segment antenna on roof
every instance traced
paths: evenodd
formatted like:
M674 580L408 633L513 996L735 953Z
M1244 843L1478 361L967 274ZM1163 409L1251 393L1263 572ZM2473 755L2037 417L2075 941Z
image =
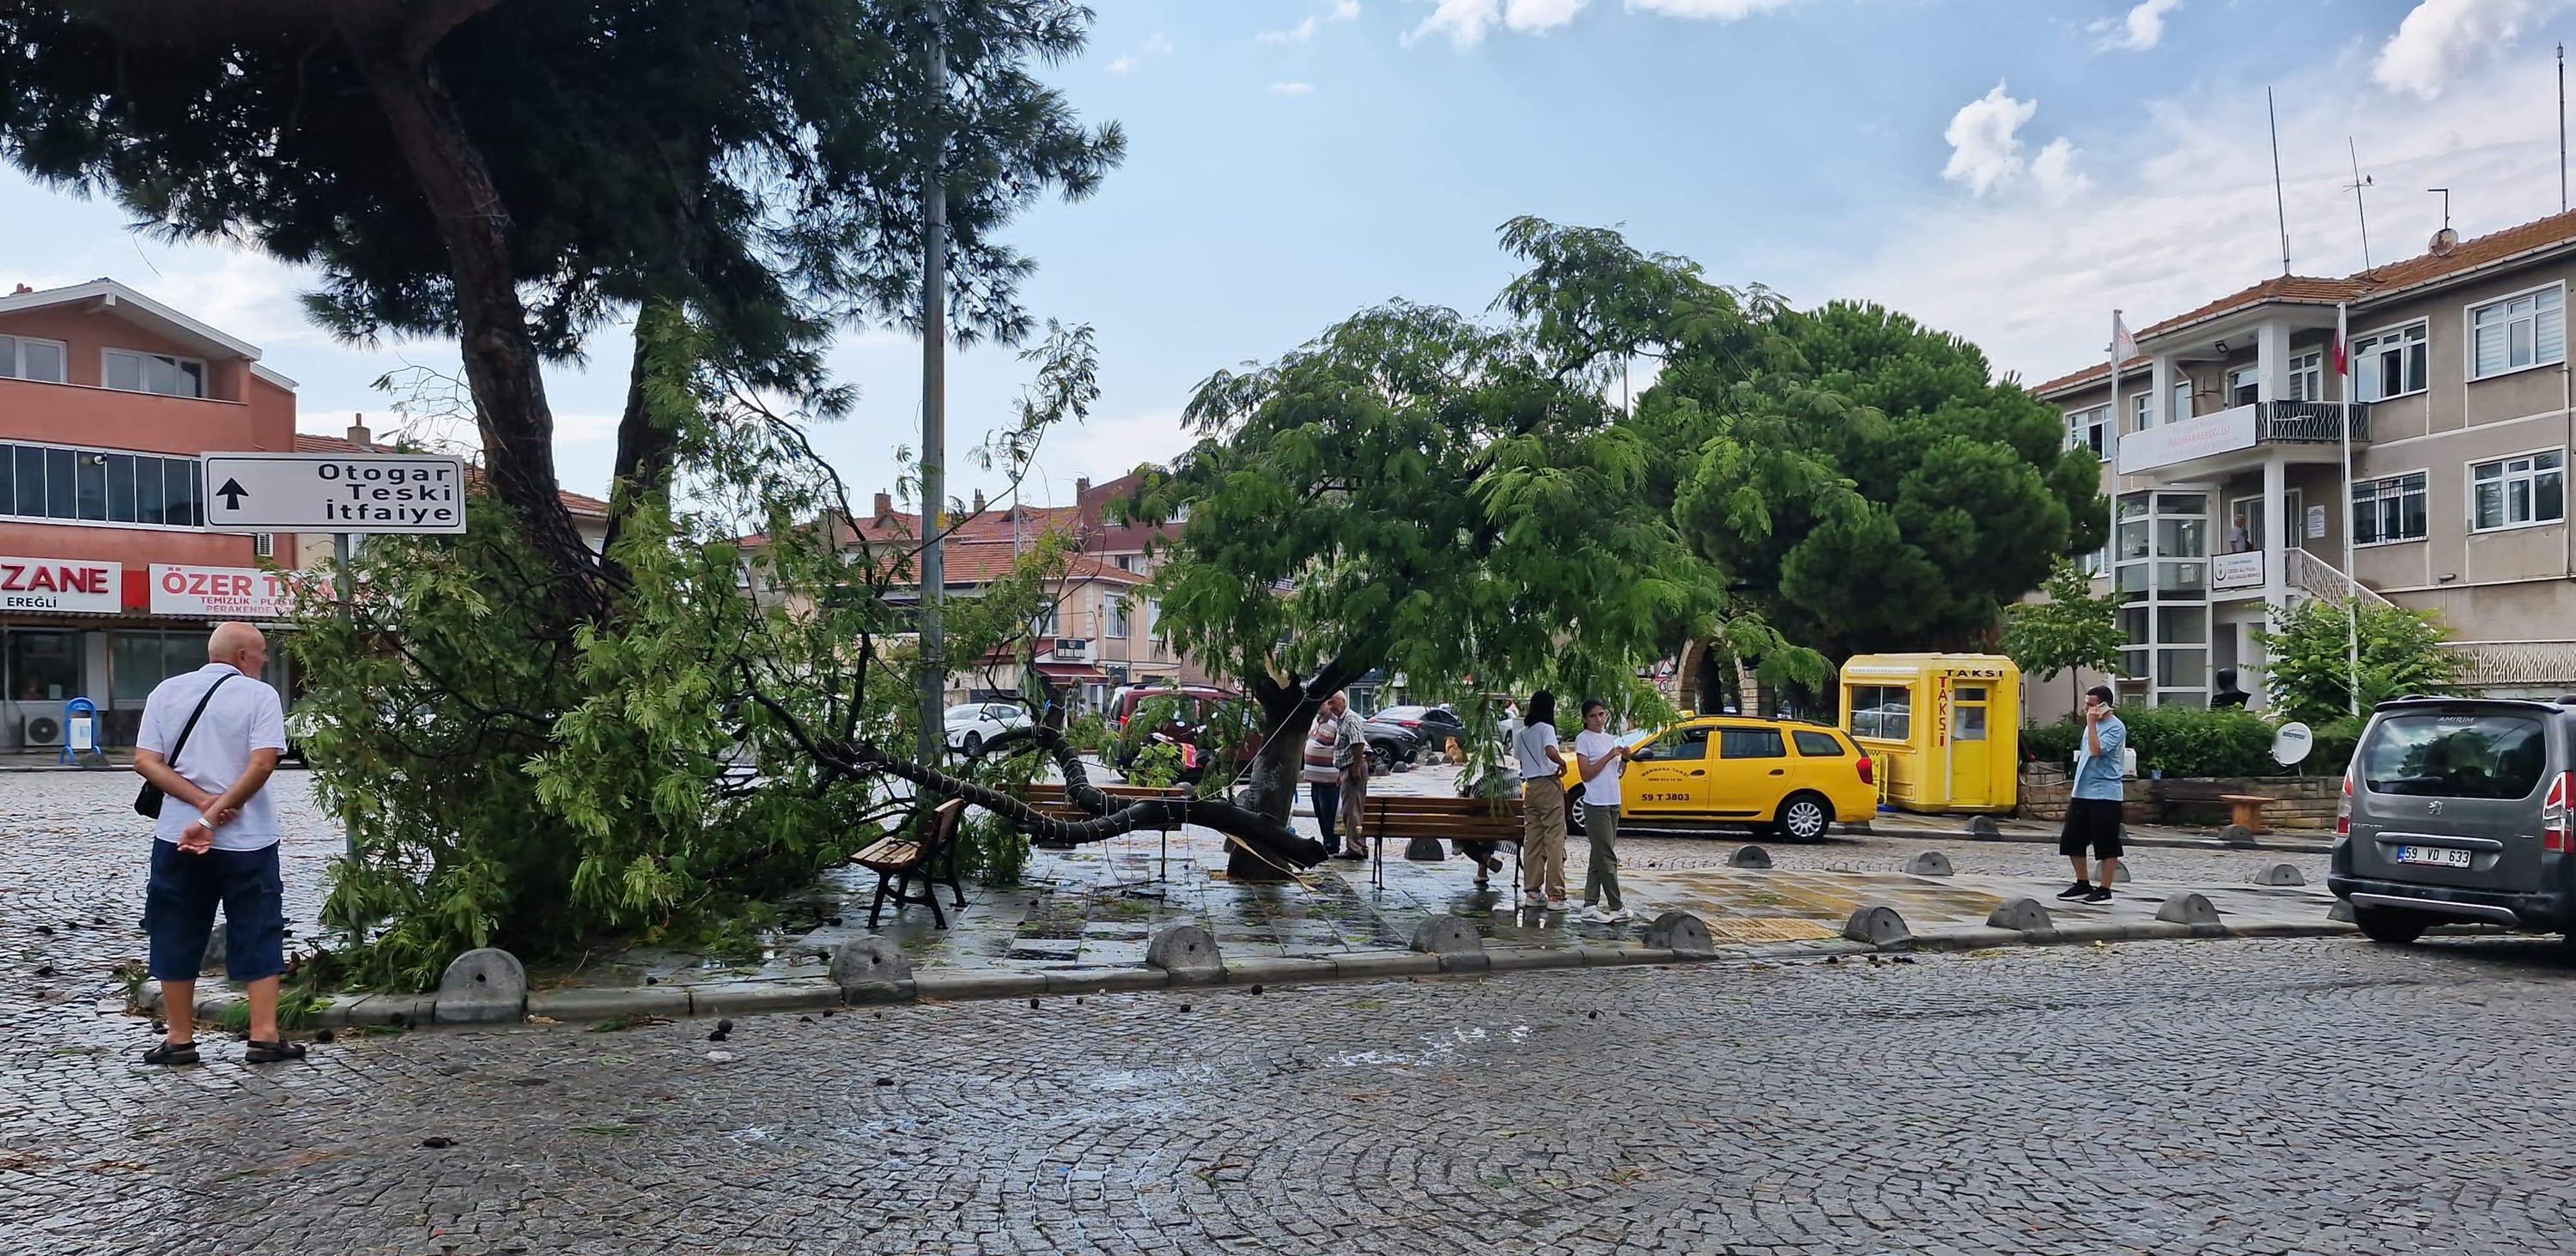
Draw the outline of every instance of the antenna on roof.
M2348 135L2348 152L2351 156L2353 175L2353 181L2346 188L2354 194L2359 222L2365 272L2371 268L2370 254L2367 231L2366 209L2362 193L2364 189L2375 185L2375 180L2359 173L2356 150L2352 138Z
M2569 209L2567 154L2565 51L2564 43L2556 44L2560 172L2562 213Z
M2291 274L2291 256L2286 224L2286 211L2281 172L2278 140L2277 113L2273 101L2273 90L2267 86L2267 116L2270 126L2272 153L2275 177L2276 203L2282 249L2282 272L2285 277Z
M2439 193L2443 198L2443 225L2432 238L2430 251L2437 255L2447 254L2457 243L2459 237L2450 224L2450 189L2442 187L2427 189L2427 193Z

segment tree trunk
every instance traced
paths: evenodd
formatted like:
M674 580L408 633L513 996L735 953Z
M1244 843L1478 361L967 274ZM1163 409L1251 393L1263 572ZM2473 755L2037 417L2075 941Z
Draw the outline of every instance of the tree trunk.
M610 518L604 550L614 547L628 526L635 509L656 501L666 502L672 474L676 432L653 413L646 396L649 379L648 344L679 325L680 315L675 305L659 300L647 302L638 312L628 393L620 423L612 474Z
M597 564L563 504L552 450L553 424L540 370L541 361L516 287L510 249L511 222L489 172L436 72L432 50L446 31L489 5L465 2L423 6L417 19L405 20L412 6L340 6L339 30L362 68L412 179L431 208L448 255L455 290L464 373L476 404L486 475L495 495L516 514L531 541L556 572L556 603L573 618L590 618L601 606Z

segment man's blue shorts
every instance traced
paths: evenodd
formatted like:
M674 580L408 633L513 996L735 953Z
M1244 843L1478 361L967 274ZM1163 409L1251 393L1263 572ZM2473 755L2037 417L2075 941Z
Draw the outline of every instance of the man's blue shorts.
M225 957L227 976L237 983L279 976L284 973L284 923L282 881L277 844L250 851L211 850L200 854L182 853L173 842L154 840L144 919L150 942L149 971L156 981L193 981L199 974L219 904L227 925Z

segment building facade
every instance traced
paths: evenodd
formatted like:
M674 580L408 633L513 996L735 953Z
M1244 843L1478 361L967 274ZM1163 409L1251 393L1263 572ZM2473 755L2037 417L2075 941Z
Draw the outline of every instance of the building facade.
M2566 514L2572 409L2564 308L2576 254L2576 215L2560 215L2463 242L2445 230L2424 254L2343 278L2279 277L2144 328L2115 385L2108 361L2033 390L2065 411L2069 441L2100 453L2113 510L2111 542L2093 561L2100 587L2116 591L2127 647L2115 686L2128 698L2207 705L2226 672L2261 707L2266 656L2255 636L2276 609L2306 598L2348 596L2437 613L2472 662L2472 685L2487 692L2561 694L2576 685L2576 558ZM2338 325L2347 327L2351 390L2336 365Z

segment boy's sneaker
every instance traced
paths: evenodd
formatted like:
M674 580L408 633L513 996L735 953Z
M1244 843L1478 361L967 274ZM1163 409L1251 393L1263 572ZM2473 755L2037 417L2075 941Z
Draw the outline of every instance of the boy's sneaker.
M1608 924L1615 923L1621 919L1621 915L1593 906L1582 913L1581 918L1585 923L1596 924Z
M2089 904L2107 903L2112 900L2114 896L2112 890L2107 886L2097 886L2084 896L2083 901Z
M1549 898L1544 901L1547 908L1554 911L1564 911L1572 905L1569 901L1563 898Z
M2080 880L2074 882L2066 889L2057 894L2056 898L2062 900L2073 900L2087 898L2095 889L2089 882Z
M1524 890L1523 895L1525 901L1534 905L1543 904L1547 901L1543 891L1534 888Z

